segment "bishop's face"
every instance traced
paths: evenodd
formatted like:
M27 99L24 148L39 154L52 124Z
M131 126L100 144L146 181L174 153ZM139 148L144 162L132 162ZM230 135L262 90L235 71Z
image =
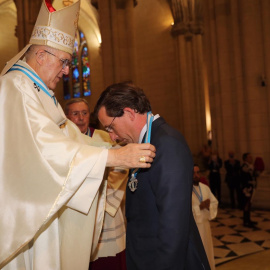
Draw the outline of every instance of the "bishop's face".
M71 60L71 56L69 53L54 49L50 48L49 48L45 50L42 50L44 59L44 64L43 69L40 76L49 89L53 90L55 89L58 82L62 79L63 75L65 75L69 74L69 64Z

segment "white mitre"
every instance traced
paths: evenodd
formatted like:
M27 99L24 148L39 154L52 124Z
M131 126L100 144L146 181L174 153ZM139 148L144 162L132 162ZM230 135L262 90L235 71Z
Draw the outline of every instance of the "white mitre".
M18 60L22 58L31 45L46 45L53 48L66 52L72 55L73 49L74 48L75 34L78 27L78 23L80 6L80 0L69 6L56 10L52 6L49 0L43 0L40 11L35 24L29 43L15 56L9 61L7 63L3 70L2 69L1 75L4 75Z

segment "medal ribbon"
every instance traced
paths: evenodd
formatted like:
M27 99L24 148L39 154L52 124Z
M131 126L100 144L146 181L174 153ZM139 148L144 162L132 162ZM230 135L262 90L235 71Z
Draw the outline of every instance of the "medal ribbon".
M35 83L39 88L40 89L44 92L50 97L54 100L55 105L57 105L57 102L55 97L50 94L47 87L44 83L39 76L32 71L27 68L22 66L18 64L16 64L8 71L21 71L23 73Z
M193 191L201 203L203 199L203 198L200 185L198 185L199 187L200 194L199 194L194 186L193 187Z
M153 122L154 116L150 110L148 113L147 111L147 129L145 138L144 143L150 143L151 137L152 124ZM136 169L134 171L134 168L131 172L131 176L133 176L128 180L130 181L132 179L136 179L137 175L140 170L140 168L138 168Z

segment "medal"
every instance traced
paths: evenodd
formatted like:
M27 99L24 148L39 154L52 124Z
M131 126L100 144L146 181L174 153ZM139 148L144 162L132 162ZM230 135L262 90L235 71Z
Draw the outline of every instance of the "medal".
M128 185L130 190L132 191L130 192L133 192L137 189L138 181L134 176L133 174L129 181Z
M131 177L128 182L128 186L131 191L131 192L135 192L137 189L138 184L138 180L136 178L137 175L140 170L140 169L137 168L136 170L132 170L132 174ZM145 138L145 143L149 143L151 138L151 132L152 124L154 117L151 112L148 112L147 115L147 130Z

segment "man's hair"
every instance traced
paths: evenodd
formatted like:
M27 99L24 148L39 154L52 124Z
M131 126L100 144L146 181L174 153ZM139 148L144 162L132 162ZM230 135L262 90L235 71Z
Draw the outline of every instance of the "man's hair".
M49 46L45 45L38 45L34 44L30 46L25 53L25 58L27 63L34 55L35 57L35 55L39 49L45 50L50 52L55 53L57 51L61 51L59 50L58 50Z
M87 100L83 98L73 98L75 99L70 99L65 105L64 111L65 109L65 114L68 115L69 111L69 106L72 104L82 102L84 102L87 106L90 114L90 108L89 104Z
M149 101L142 89L138 87L131 82L122 82L120 83L114 84L107 87L102 93L98 100L94 110L95 114L97 115L101 107L105 107L107 115L111 117L121 117L124 113L124 108L129 108L133 109L136 113L143 114L151 110L151 106Z
M249 154L250 156L250 152L246 152L248 153L244 153L242 156L242 160L245 161L246 161L246 160L248 156Z
M27 50L25 53L26 62L28 62L29 59L33 56L35 51L38 50L36 49L43 46L39 45L31 45Z

